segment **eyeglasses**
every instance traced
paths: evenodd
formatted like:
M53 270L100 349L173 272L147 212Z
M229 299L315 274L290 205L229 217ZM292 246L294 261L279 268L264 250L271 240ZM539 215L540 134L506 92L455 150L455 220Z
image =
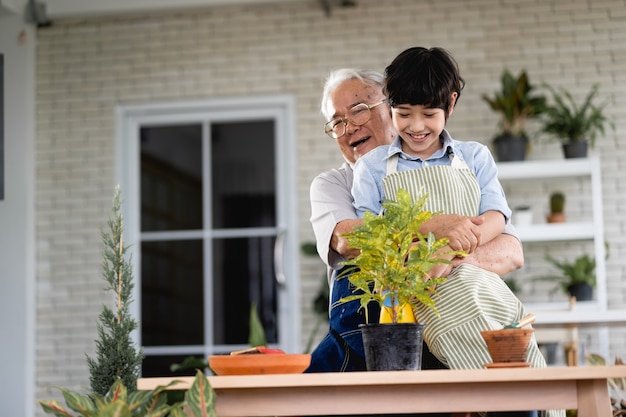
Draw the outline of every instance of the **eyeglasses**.
M333 139L337 139L343 136L346 132L348 122L356 126L360 126L363 125L369 121L371 117L371 109L386 102L386 99L371 105L363 103L358 104L349 109L347 113L344 117L336 118L326 123L324 127L325 133Z

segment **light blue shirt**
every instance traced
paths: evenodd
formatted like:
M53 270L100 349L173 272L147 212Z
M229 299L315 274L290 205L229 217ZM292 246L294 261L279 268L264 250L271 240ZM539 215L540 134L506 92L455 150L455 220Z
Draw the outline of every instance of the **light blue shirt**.
M441 133L442 148L425 160L403 153L401 147L401 138L397 135L392 144L378 147L358 159L354 168L354 180L352 188L352 193L357 214L361 219L366 211L378 214L381 210L384 197L383 184L383 179L386 174L387 162L388 158L399 153L397 171L400 172L427 166L446 165L451 165L450 153L461 158L477 177L481 192L479 214L492 210L501 212L505 216L507 223L510 218L511 211L506 200L504 192L498 178L497 166L487 146L473 141L458 141L453 139L445 129Z

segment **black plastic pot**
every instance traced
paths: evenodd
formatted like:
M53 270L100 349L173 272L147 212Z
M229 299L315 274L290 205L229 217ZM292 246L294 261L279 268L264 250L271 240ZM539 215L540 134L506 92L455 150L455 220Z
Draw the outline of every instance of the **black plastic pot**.
M591 301L593 298L593 287L586 283L580 283L578 284L573 284L568 286L567 289L570 296L575 297L577 301Z
M587 157L588 149L588 141L572 141L574 142L563 143L562 146L564 157L568 159L571 158L582 158Z
M493 143L496 151L497 160L501 162L512 161L522 161L526 159L526 154L528 146L528 140L525 136L501 135L494 139Z
M424 325L420 323L401 323L393 324L388 323L384 324L360 324L364 346L367 371L415 370L421 370L421 365L423 334Z

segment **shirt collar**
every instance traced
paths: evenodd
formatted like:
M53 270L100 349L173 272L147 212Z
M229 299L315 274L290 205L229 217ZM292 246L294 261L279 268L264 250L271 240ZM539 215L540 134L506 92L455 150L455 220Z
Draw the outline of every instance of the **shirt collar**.
M440 136L440 141L442 144L442 148L438 150L427 159L438 159L442 157L447 154L454 154L454 145L453 140L449 133L444 129ZM403 152L401 147L402 139L397 134L393 141L389 147L386 159L398 154L401 158L409 160L421 160L421 158L411 156Z

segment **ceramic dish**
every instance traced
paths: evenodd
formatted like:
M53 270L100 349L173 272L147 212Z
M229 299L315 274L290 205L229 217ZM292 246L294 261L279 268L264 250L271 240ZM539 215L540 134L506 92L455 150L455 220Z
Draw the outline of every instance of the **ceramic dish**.
M212 370L218 375L246 375L269 374L278 374L301 373L309 367L311 359L311 354L242 354L240 355L214 355L209 357L209 364Z
M497 363L492 363L484 364L485 367L489 369L500 368L519 368L530 367L531 364L528 362L501 362Z

